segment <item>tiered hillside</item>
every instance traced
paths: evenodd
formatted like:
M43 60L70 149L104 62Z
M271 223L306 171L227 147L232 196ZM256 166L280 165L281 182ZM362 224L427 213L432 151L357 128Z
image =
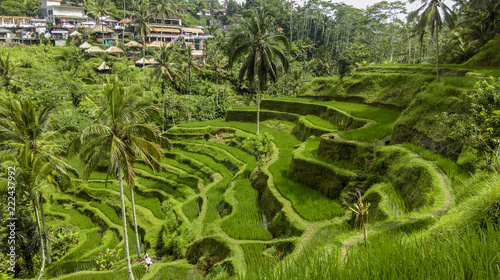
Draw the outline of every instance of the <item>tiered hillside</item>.
M363 238L362 233L351 228L355 221L348 207L356 202L353 192L362 189L364 201L370 203L368 234L376 236L396 230L408 233L432 227L454 202L451 180L437 166L433 158L414 146L389 145L394 124L401 116L401 111L355 103L295 98L280 98L262 101L261 131L273 137L272 147L267 163L259 169L256 159L243 143L256 129L254 107L231 108L225 120L181 124L164 133L172 142L174 148L165 151L161 172L154 172L141 163L136 164L138 177L135 184L135 200L141 244L156 262L147 274L141 263L133 264L137 279L165 279L166 275L176 275L175 279L192 279L208 273L238 275L244 278L260 278L259 270L270 265L304 260L311 251L339 249L341 255ZM65 194L52 192L47 197L46 214L52 223L81 229L78 245L70 250L63 258L48 267L49 275L58 279L119 279L127 272L123 269L112 272L82 272L94 268L97 254L122 247L118 184L113 179L105 185L106 173L94 173L87 184L76 178ZM129 228L131 254L135 252L133 229ZM82 171L83 165L77 158L70 163ZM127 202L130 206L130 191L126 189ZM115 266L122 267L120 260ZM129 225L133 224L129 214Z

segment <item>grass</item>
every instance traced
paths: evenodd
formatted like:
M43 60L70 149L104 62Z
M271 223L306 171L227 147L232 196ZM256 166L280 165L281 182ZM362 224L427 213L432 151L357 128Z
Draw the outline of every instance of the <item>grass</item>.
M199 197L196 197L186 202L182 205L182 210L191 222L197 218L199 213L199 205L198 201Z
M340 136L347 139L368 142L374 143L388 136L392 133L393 125L400 115L400 112L393 110L387 109L361 104L332 101L320 101L301 98L289 97L280 97L272 100L280 100L292 102L299 102L309 104L316 104L325 105L342 110L356 117L375 121L375 123L369 124L357 129L341 132Z
M276 187L284 197L290 200L295 211L306 220L313 221L325 220L344 215L344 210L340 205L324 196L318 192L304 185L291 180L286 174L292 158L293 147L301 142L294 137L294 136L282 131L278 131L266 126L264 122L261 126L261 131L269 133L273 136L275 142L279 149L279 158L269 169L273 174ZM179 126L186 127L207 126L207 125L223 127L227 127L229 123L219 120L197 123L186 123ZM256 132L256 125L248 123L230 123L231 126L251 133Z
M263 254L267 247L265 244L258 244L260 243L253 244L249 243L251 244L242 244L241 246L244 252L245 260L246 261L247 269L250 273L253 273L261 268L266 260L266 256Z
M416 153L425 160L433 162L438 168L442 171L453 181L457 183L465 180L470 176L466 172L460 169L456 162L450 159L437 154L431 152L420 147L408 143L404 143L400 145Z
M500 267L498 261L500 257L500 231L496 229L491 229L487 232L469 230L462 234L452 234L434 239L409 240L405 234L397 234L381 235L370 242L368 248L357 246L349 251L345 259L341 258L339 251L335 249L328 251L321 250L305 252L306 257L299 261L283 262L274 266L266 266L253 277L248 277L244 279L497 279L500 275Z
M223 219L221 223L221 227L227 234L233 238L238 239L263 240L269 240L273 237L271 233L266 230L262 214L258 201L259 195L257 190L253 188L248 178L252 167L246 169L246 172L240 173L240 176L232 182L227 194L231 199L229 202L233 205L233 210L231 214ZM255 162L252 166L255 167Z
M335 166L344 169L354 172L360 172L361 170L360 166L351 161L345 160L334 160L328 157L322 156L317 153L318 149L321 139L320 137L313 137L315 138L308 139L305 143L305 148L301 151L302 155L308 158L321 161Z
M307 115L305 116L307 120L316 126L330 130L335 131L339 129L339 126L332 123L326 120L314 115Z

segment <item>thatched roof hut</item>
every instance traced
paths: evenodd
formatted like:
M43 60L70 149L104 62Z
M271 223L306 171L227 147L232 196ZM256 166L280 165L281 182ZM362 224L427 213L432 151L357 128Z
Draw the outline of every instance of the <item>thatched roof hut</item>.
M102 25L97 25L93 27L91 32L92 34L97 33L111 34L115 32L110 28L106 26Z
M143 46L143 45L135 41L131 41L125 44L126 47L136 47L138 48Z
M90 45L87 41L85 42L79 46L80 48L84 49L88 49L92 47L92 45Z
M105 52L110 53L123 53L125 52L121 49L115 46L113 46L109 47L109 48L105 50Z
M97 70L102 72L111 70L111 67L107 65L105 61L98 67L97 66Z
M79 37L82 36L82 33L79 32L75 30L76 31L74 31L68 35L75 37Z
M100 53L105 51L101 49L101 48L97 46L93 46L87 50L85 51L88 53Z

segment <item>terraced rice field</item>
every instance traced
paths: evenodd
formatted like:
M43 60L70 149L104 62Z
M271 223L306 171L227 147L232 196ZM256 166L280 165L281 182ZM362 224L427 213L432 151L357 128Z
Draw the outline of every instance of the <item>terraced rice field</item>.
M151 255L163 256L163 262L160 257L146 277L143 266L137 262L133 267L138 279L165 279L165 275L176 272L187 279L197 279L194 267L201 271L212 269L201 265L201 256L211 257L229 271L240 276L249 275L261 266L300 258L303 253L329 242L342 246L350 246L359 239L359 233L341 230L351 217L345 205L347 190L363 179L360 173L369 171L367 165L347 159L329 157L327 145L348 145L356 155L369 149L368 157L382 158L392 156L410 158L430 179L416 186L431 191L435 198L431 203L423 202L410 208L411 196L395 179L373 189L370 194L379 217L368 230L379 232L412 220L421 219L446 210L452 198L449 192L445 175L424 160L402 147L384 148L378 147L390 134L399 112L364 105L330 101L324 102L293 98L282 98L263 103L266 119L261 124L261 133L269 133L273 138L273 150L266 164L258 172L256 158L241 145L245 138L255 132L254 108L235 108L228 112L228 120L217 120L199 123L186 123L175 127L166 132L173 145L173 150L165 150L165 157L161 162L162 171L156 172L141 162L135 164L137 177L134 188L134 193L141 246ZM109 249L123 248L118 182L112 177L105 186L106 173L93 173L87 184L76 178L65 193L46 192L46 213L49 218L81 230L78 245L71 249L62 260L49 267L50 277L61 279L103 279L105 272L84 273L79 271L93 269L95 256ZM168 262L174 253L160 250L173 234L182 236L189 248L185 260ZM130 254L135 255L134 233L130 210L131 202L130 188L125 186ZM84 164L74 157L69 163L82 172ZM334 181L310 181L332 175L345 179ZM400 166L389 166L390 172L398 172ZM229 250L228 256L220 256L220 252ZM115 277L124 273L122 269L117 271ZM207 248L197 256L199 248ZM396 211L393 203L400 202ZM198 244L196 248L190 248L190 244Z

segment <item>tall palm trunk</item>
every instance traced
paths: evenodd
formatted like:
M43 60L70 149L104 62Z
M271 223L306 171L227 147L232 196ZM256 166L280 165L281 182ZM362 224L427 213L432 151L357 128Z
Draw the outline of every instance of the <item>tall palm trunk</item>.
M39 233L40 241L41 261L41 265L39 274L37 278L37 280L41 279L41 277L42 277L45 265L45 250L43 236L40 223L40 220L37 207L36 206L36 198L33 199L33 204L36 220L37 228Z
M219 88L218 84L219 86L218 80L219 76L218 78L218 71L216 71L216 104L218 107L219 101L218 103L219 99Z
M437 79L438 83L440 81L439 72L439 51L438 36L439 30L436 26L436 65L437 75Z
M122 219L123 229L124 243L126 260L129 279L130 280L134 280L130 259L130 255L128 243L127 223L126 216L126 212L123 187L122 172L121 167L119 167L119 181L120 197L122 212Z
M260 89L257 89L258 93L257 94L257 134L259 134L260 114L260 102L261 96Z
M52 263L51 262L50 254L49 249L49 242L47 236L47 232L46 228L44 212L43 207L43 203L41 195L40 194L39 203L40 203L41 219L43 227L43 236L45 244L46 250L46 259L48 264Z
M163 127L163 131L165 131L166 123L167 123L168 113L168 108L165 104L168 97L168 88L169 87L165 86L165 95L163 101L163 110L164 120Z
M144 70L145 66L145 35L143 35L143 58L142 56L143 64L143 68L142 66L143 70L142 68L143 72L143 81L145 77L145 68Z
M130 186L131 199L132 207L132 212L134 225L135 235L136 247L138 258L139 260L141 257L141 252L140 247L138 230L137 223L135 207L134 192L133 187L131 184Z

